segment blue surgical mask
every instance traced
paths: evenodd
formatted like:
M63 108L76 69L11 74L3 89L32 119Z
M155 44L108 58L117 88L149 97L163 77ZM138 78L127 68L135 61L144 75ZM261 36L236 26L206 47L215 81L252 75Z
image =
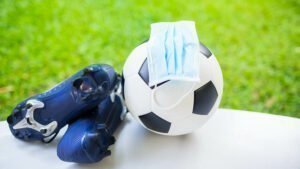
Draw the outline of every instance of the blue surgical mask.
M198 82L200 81L199 76L199 56L198 54L200 50L199 47L199 42L194 22L190 21L181 21L177 22L164 22L151 24L151 31L150 38L148 42L148 54L149 82L149 86L154 86L167 80L178 80Z

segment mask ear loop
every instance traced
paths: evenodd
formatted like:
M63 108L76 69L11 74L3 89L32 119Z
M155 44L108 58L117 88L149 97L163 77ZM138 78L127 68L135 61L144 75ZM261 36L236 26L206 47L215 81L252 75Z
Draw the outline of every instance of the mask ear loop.
M197 83L194 82L190 88L190 90L188 90L188 92L181 97L173 104L169 106L165 106L165 107L158 103L154 97L155 94L157 90L157 85L154 86L154 89L151 90L154 92L151 92L151 104L154 103L156 104L156 106L162 109L169 110L167 109L171 109L175 107L185 99L190 93L194 91L194 89L197 84Z

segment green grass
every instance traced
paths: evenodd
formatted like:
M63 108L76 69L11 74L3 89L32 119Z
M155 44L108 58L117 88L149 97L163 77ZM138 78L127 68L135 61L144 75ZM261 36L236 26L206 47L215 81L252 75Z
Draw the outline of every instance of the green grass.
M15 105L28 96L44 91L85 66L94 63L107 63L112 65L120 72L125 61L131 50L141 42L149 37L150 23L162 21L173 21L185 19L196 21L200 40L214 52L222 67L224 78L224 92L221 107L264 112L289 116L300 117L300 16L300 3L296 0L237 0L201 1L197 0L185 1L180 0L172 1L160 1L118 0L113 2L96 0L82 1L69 0L59 1L51 0L27 1L0 0L0 119L5 119Z

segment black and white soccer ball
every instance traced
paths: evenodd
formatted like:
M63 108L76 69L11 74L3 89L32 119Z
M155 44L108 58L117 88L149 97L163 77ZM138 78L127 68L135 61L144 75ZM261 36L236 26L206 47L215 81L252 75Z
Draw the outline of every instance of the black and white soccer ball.
M200 70L200 83L169 80L155 86L149 86L149 75L147 59L147 42L144 43L135 48L129 56L123 68L123 92L125 101L129 111L146 129L159 134L168 135L180 135L189 133L200 127L208 120L218 107L221 99L223 87L223 81L221 69L215 57L204 45L200 43L200 49L199 54L200 60L199 64Z

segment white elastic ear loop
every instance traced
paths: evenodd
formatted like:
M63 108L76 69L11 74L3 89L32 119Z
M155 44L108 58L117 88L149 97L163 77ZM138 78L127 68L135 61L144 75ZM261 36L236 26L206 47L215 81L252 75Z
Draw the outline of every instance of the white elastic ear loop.
M161 104L157 102L155 98L154 97L157 90L157 86L155 84L154 89L151 90L154 92L151 92L151 104L154 103L155 103L158 108L167 110L171 109L175 107L179 104L192 92L194 92L194 89L197 84L197 82L194 82L191 87L190 90L189 90L181 97L173 104L169 106L161 106Z

